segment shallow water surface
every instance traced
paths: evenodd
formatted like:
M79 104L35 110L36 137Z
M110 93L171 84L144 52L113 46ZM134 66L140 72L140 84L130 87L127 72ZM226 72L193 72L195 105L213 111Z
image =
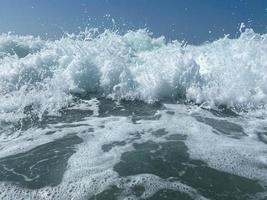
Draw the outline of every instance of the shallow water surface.
M246 133L245 120L240 117L230 117L222 113L219 117L209 111L201 109L196 106L177 104L148 104L140 102L131 102L123 101L119 103L104 99L97 99L86 103L88 110L71 107L62 111L61 117L46 117L43 121L39 121L27 134L22 131L21 136L17 138L15 144L12 140L4 143L7 152L13 152L8 157L1 153L0 163L1 199L93 199L224 199L266 199L266 180L267 164L261 159L266 157L267 149L266 144L259 138L250 138ZM88 106L96 102L98 106L96 110ZM259 146L255 149L251 148L254 144Z

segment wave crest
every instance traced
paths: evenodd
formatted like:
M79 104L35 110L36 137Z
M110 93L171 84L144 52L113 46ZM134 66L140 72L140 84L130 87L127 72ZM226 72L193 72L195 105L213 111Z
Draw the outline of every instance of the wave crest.
M25 108L30 106L33 112L41 117L44 113L55 114L62 108L68 106L73 100L73 94L85 95L92 93L115 99L136 99L151 102L163 99L178 99L182 98L200 104L204 104L214 108L220 104L230 108L240 108L247 109L263 107L267 104L267 48L266 35L257 34L251 29L245 29L239 38L229 40L227 36L216 41L198 46L189 45L185 46L178 41L166 42L165 37L153 38L152 34L145 30L130 31L123 35L108 30L100 34L95 34L95 28L78 35L67 36L55 41L44 40L30 36L17 36L10 34L0 34L0 119L6 121L19 119L26 116Z

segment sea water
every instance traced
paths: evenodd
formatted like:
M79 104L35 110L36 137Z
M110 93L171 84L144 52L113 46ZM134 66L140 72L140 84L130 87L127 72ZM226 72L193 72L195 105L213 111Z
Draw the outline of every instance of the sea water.
M163 37L156 38L147 30L128 31L124 34L109 30L100 33L97 29L87 29L77 35L69 34L57 40L46 40L32 36L20 36L9 33L0 35L0 199L10 200L17 199L60 199L87 200L132 199L267 199L267 35L255 33L252 29L242 29L239 38L231 39L226 36L215 41L196 46L177 41L168 41Z

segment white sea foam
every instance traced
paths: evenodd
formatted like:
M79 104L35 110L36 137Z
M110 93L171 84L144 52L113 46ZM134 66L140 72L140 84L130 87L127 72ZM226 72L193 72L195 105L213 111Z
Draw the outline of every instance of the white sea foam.
M43 40L29 36L25 37L8 34L0 34L0 119L6 121L18 120L26 116L25 111L26 107L32 106L31 112L41 117L45 111L51 114L57 114L59 109L66 107L71 103L73 98L72 94L83 94L94 93L108 97L115 98L137 99L149 102L165 98L186 98L197 103L204 103L212 108L221 105L225 105L229 107L246 109L264 107L267 102L267 50L266 35L255 34L252 29L245 29L237 39L222 38L216 41L198 46L189 45L185 46L176 41L166 42L164 37L155 38L145 30L131 31L123 35L108 30L101 34L95 34L95 30L89 30L79 35L71 35L55 41Z
M0 155L2 157L23 152L45 143L55 140L71 133L76 133L83 139L83 143L76 146L76 153L71 156L68 161L68 167L64 174L62 182L58 186L52 187L48 186L37 190L29 190L25 188L21 188L8 183L1 183L0 194L2 199L17 199L21 198L42 199L87 199L92 196L110 188L110 186L115 186L124 191L118 199L130 198L135 199L139 199L130 191L135 186L140 186L144 187L144 192L141 197L144 199L152 196L159 191L165 189L182 192L190 196L194 199L205 199L193 188L180 182L161 178L153 174L138 174L134 176L120 177L113 167L121 161L121 157L123 153L134 150L133 143L141 143L153 141L159 144L166 142L165 138L171 135L186 135L188 139L184 140L190 154L191 159L198 159L204 161L212 168L251 179L261 181L265 186L267 182L266 159L267 146L264 143L252 137L245 136L239 139L228 137L227 135L215 133L215 128L211 126L198 121L195 117L198 113L203 117L208 117L219 120L220 118L213 115L207 111L201 110L197 107L190 107L183 105L165 104L166 109L157 112L162 117L157 120L150 120L140 119L138 123L134 123L127 117L116 117L114 116L102 118L96 117L88 117L78 122L68 123L61 123L50 125L49 129L39 130L30 130L17 139L3 143L4 147ZM231 117L222 119L239 124L246 124L246 119L242 117L233 119ZM104 145L111 144L120 141L126 143L123 145L116 145L108 151L104 152L102 148ZM156 137L151 133L159 129L165 129L166 133L165 137ZM50 130L55 131L54 135L46 135L45 133ZM136 139L134 133L143 133L140 138ZM88 131L88 127L93 128L94 132ZM251 129L245 129L244 132L248 133ZM33 140L27 142L27 138L32 138ZM171 110L174 114L168 114Z
M188 195L195 199L206 199L193 188L178 181L172 181L167 179L163 179L153 174L140 174L132 176L123 177L119 177L117 172L112 169L120 161L121 155L125 152L133 150L132 141L135 137L134 133L141 132L145 132L140 138L134 142L141 143L151 140L159 142L163 142L166 140L151 136L152 131L162 127L168 126L164 117L161 121L150 122L141 120L139 124L133 124L129 118L125 117L109 117L103 118L89 117L79 122L67 123L65 125L76 124L81 126L69 127L64 127L64 124L51 125L50 130L57 131L52 135L45 135L46 129L38 132L31 129L23 136L14 141L5 142L6 151L2 151L0 156L7 156L9 152L12 155L26 151L40 145L64 136L74 132L85 141L77 146L77 151L68 161L68 167L64 175L62 182L58 186L52 187L48 186L40 189L32 190L15 186L15 185L7 183L0 183L0 195L1 199L58 199L76 199L78 200L87 199L92 196L110 188L110 186L115 186L124 191L118 199L140 199L133 194L130 190L136 186L143 186L145 191L140 198L143 199L153 196L156 192L166 189L180 192ZM117 141L126 141L125 145L121 146L116 146L107 152L103 152L102 146L106 144L111 144ZM95 132L88 132L88 126L93 128ZM27 141L26 138L32 138L32 141ZM87 123L87 126L82 125Z

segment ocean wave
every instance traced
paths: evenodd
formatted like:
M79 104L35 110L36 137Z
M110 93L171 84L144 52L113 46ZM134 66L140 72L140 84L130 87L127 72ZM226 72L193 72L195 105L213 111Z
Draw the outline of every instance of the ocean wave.
M97 33L96 29L91 29L76 35L67 35L58 40L53 41L31 36L21 36L10 34L0 34L0 121L14 121L27 116L29 112L40 117L45 113L52 115L57 114L59 110L70 105L77 94L81 96L91 94L95 94L109 98L133 100L137 99L147 102L153 102L164 99L181 99L214 108L222 105L230 108L246 110L265 107L267 103L267 34L256 34L252 29L243 29L239 38L231 39L226 36L213 42L203 44L198 46L186 45L182 42L175 41L167 42L164 37L154 38L152 34L146 30L129 31L124 34L119 34L115 31L106 30L102 33Z

